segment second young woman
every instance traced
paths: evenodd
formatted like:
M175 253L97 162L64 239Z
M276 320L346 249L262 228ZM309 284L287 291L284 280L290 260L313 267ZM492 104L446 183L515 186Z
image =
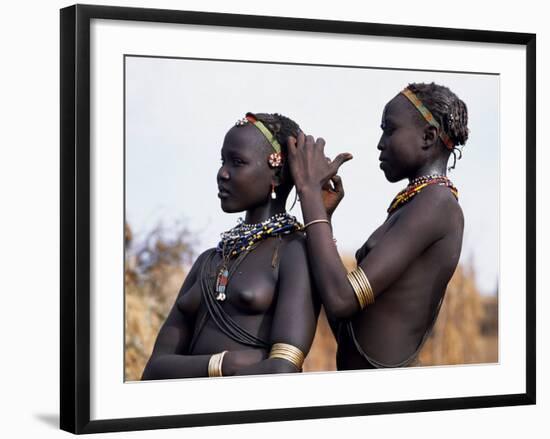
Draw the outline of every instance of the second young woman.
M408 181L408 185L390 203L386 220L370 236L356 254L357 268L348 274L333 243L330 216L343 195L341 181L335 174L341 164L352 157L348 154L341 154L328 164L324 154L324 141L300 134L298 138L290 140L289 150L292 172L300 196L307 237L310 263L314 277L338 342L337 369L354 369L407 366L414 362L435 321L449 281L457 265L461 251L464 219L458 200L458 192L446 175L448 160L468 138L466 105L448 87L432 84L410 84L386 104L382 117L382 134L378 143L380 166L389 182ZM332 177L336 190L321 190ZM368 212L368 192L364 198L363 212Z

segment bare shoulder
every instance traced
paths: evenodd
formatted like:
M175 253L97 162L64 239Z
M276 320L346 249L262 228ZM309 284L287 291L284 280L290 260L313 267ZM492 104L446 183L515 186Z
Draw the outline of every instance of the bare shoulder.
M448 187L447 187L434 184L427 187L419 193L416 197L415 203L411 203L418 209L425 209L429 212L438 215L443 215L447 217L452 216L457 218L462 218L463 216L462 210L455 196Z
M196 280L203 263L205 259L211 252L215 251L215 248L209 248L201 253L195 260L189 272L186 277L182 286L180 289L179 294L180 296L189 290L192 285Z
M190 273L190 274L198 269L206 257L216 249L213 247L206 250L199 254L192 266Z
M197 258L195 262L196 263L200 261L198 260L202 260L205 257L212 252L216 250L215 246L202 252Z
M281 246L281 252L282 260L290 262L290 264L304 261L307 257L307 243L306 238L304 232L299 231L283 236L283 241L284 245Z
M283 240L286 242L286 246L293 242L293 245L304 246L306 245L306 236L304 232L302 231L297 231L283 236Z
M302 248L306 250L306 237L304 231L295 231L295 232L282 236L285 248L294 249Z
M449 188L433 184L427 187L418 194L410 203L410 208L407 213L408 218L419 226L423 224L435 230L439 230L445 234L450 231L459 231L463 230L464 224L464 218L462 210L457 200Z

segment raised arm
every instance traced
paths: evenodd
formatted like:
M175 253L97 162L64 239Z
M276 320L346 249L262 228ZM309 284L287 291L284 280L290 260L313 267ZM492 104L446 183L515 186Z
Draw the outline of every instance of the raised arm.
M448 212L457 209L450 209L449 203L455 203L446 188L432 186L417 195L414 202L409 205L407 214L402 216L383 236L372 251L359 264L369 280L375 296L382 294L426 248L445 235L447 222L441 220L441 212ZM331 226L323 221L311 225L306 229L308 252L312 273L328 315L333 318L347 319L360 310L359 302L348 279L346 269L333 242ZM346 160L342 154L331 164L327 163L323 153L324 143L320 138L316 142L309 136L292 143L289 153L292 172L298 189L305 224L318 219L325 220L327 216L321 195L321 188L328 178L335 174L341 164Z
M306 356L311 346L315 333L317 321L320 309L320 303L312 288L305 240L302 235L295 234L285 245L281 254L279 270L279 283L276 308L271 331L270 344L281 343L291 345L297 348ZM300 370L287 360L279 358L269 358L247 367L243 367L235 371L235 375L283 373L300 372Z

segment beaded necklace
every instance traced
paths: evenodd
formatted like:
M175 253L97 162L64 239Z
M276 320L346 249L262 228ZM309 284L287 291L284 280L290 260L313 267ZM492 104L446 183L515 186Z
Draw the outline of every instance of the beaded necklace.
M433 184L448 187L458 201L458 190L446 176L440 175L428 175L415 178L408 184L406 188L400 191L391 202L389 207L387 210L388 214L392 213L410 200L428 186Z
M254 224L248 224L244 222L242 218L239 218L237 226L221 234L221 239L215 251L222 256L222 262L216 280L216 300L220 301L224 301L226 297L226 289L230 274L228 269L229 261L233 257L250 250L258 243L266 238L286 235L302 229L303 225L297 221L295 217L285 212L276 214L262 222Z

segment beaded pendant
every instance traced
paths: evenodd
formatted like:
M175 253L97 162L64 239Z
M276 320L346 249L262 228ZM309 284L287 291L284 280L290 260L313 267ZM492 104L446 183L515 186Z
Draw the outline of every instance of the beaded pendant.
M219 301L223 301L227 298L225 293L228 281L229 275L228 269L223 265L218 273L216 281L216 289L217 294L215 299Z

